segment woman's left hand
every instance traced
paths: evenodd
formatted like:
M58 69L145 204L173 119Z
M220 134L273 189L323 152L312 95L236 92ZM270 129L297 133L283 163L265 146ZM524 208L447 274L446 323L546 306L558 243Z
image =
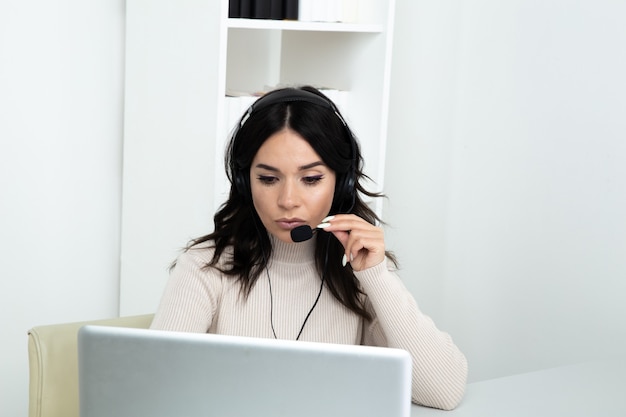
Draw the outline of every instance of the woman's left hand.
M360 271L377 265L385 259L385 251L384 232L382 228L373 225L361 218L353 214L339 214L334 216L330 216L324 219L322 223L318 227L327 232L333 233L343 246L345 250L343 263L350 262L354 271Z

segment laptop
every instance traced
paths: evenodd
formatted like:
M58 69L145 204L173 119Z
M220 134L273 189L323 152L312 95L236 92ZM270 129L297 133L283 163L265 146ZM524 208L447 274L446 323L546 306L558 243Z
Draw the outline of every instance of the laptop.
M252 338L246 337L160 331L87 325L80 329L78 336L80 417L335 417L406 417L410 416L411 360L407 352L399 349Z

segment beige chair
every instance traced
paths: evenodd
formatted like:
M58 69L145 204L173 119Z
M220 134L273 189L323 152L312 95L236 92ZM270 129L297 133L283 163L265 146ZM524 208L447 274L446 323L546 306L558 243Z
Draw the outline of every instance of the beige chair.
M90 324L121 327L148 328L152 320L153 314L94 321L59 324L34 327L28 333L29 369L30 373L29 386L29 417L79 417L77 342L77 332L83 325Z

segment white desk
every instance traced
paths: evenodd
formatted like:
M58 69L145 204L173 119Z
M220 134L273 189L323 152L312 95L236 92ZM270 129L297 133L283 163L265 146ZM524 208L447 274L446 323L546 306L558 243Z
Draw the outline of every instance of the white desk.
M411 417L427 417L431 416L446 417L560 417L626 417L626 359L619 360L591 362L528 373L468 384L465 396L461 404L454 411L441 411L413 405L411 411Z

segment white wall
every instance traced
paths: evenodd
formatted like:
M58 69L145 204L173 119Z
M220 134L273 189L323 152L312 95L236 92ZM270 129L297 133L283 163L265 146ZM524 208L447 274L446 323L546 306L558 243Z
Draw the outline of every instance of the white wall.
M2 270L0 293L2 356L0 363L0 417L26 416L28 397L27 330L36 325L116 316L118 309L123 74L124 0L82 0L35 1L3 0L0 4L0 255Z
M126 2L126 37L124 143L120 285L120 315L147 314L155 311L169 275L168 268L189 240L208 233L212 228L213 188L214 184L215 138L220 118L219 98L224 96L224 86L217 83L225 68L225 50L219 47L226 29L222 19L227 16L227 2L210 0L178 2L174 1L137 0Z
M626 11L624 1L493 1L397 0L389 144L386 183L390 200L384 215L393 227L388 232L389 246L399 254L405 279L426 312L453 335L470 360L471 378L477 380L626 350L626 312L619 299L625 290L626 258L625 181L626 87L621 75L626 72L626 34L621 21ZM0 363L0 417L27 415L27 371L26 330L35 325L113 316L117 313L118 289L123 80L124 2L97 0L20 1L4 0L0 5L0 256L3 268L0 295L3 359Z
M388 234L389 245L400 255L403 276L423 307L443 329L450 332L469 358L472 381L626 352L626 308L622 299L626 291L626 81L626 26L622 23L626 12L625 1L501 1L397 0L390 125L386 188L390 199L384 215L391 224Z

